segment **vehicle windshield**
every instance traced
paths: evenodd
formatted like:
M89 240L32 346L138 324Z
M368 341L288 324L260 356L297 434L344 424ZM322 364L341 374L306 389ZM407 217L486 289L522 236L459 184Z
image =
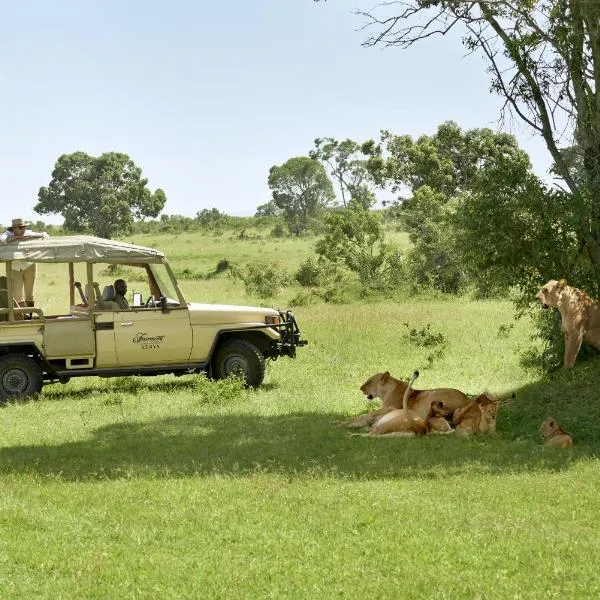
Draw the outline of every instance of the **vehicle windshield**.
M179 305L179 297L165 265L161 264L151 264L149 267L152 273L160 291L160 295L167 298L169 305L176 306L174 305Z

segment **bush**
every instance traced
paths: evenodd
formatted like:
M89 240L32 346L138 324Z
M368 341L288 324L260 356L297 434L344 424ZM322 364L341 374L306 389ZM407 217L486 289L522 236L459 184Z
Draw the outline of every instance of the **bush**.
M281 265L275 264L271 262L259 262L248 265L245 269L232 265L230 268L230 275L236 279L241 279L245 286L247 293L256 295L261 298L266 298L275 296L281 294L286 285L290 284L290 276Z
M218 262L214 272L215 274L219 274L231 268L231 264L228 259L224 258L225 259L222 259Z
M277 223L273 228L271 231L271 236L277 238L282 238L287 236L287 230L283 224L281 223Z
M404 324L408 331L403 337L408 343L418 347L431 348L431 352L427 357L427 362L430 367L435 359L440 358L444 355L448 341L444 333L432 331L430 322L423 328L411 328L408 322Z
M309 257L303 261L294 276L296 281L303 287L316 287L320 285L322 273L322 268L315 259Z
M195 379L194 386L197 396L202 403L222 405L230 403L246 393L246 388L243 379L238 377L230 377L226 379L218 380L209 380L203 372Z

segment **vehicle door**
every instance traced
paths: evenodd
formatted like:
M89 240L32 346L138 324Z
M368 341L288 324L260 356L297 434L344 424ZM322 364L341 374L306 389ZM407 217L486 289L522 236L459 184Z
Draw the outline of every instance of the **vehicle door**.
M192 343L192 330L187 307L179 307L164 311L159 307L154 308L136 307L129 310L118 311L114 313L114 334L118 365L124 367L142 365L189 364Z

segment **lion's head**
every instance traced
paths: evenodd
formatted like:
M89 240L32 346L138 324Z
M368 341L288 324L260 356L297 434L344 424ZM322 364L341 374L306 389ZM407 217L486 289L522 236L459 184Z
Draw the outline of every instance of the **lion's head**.
M452 416L453 411L445 405L443 401L432 401L430 407L430 415L441 418L446 419Z
M536 296L536 298L543 308L546 309L550 307L557 307L560 299L560 296L566 286L565 280L550 280L541 288Z
M393 382L389 371L377 373L370 377L361 385L360 390L366 395L369 400L379 397L382 398L389 389Z
M498 405L496 402L490 402L490 403L482 405L480 403L480 407L482 415L482 420L487 426L487 431L495 431L496 425L496 420Z
M539 431L541 438L547 439L556 433L560 429L560 425L556 421L554 418L550 417L544 421L540 427Z

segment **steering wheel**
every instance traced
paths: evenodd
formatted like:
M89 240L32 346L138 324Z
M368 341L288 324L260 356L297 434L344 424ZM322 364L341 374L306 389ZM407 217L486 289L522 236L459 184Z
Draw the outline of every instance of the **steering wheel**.
M148 308L154 308L156 305L155 301L153 296L150 296L147 300L145 304L145 307Z

